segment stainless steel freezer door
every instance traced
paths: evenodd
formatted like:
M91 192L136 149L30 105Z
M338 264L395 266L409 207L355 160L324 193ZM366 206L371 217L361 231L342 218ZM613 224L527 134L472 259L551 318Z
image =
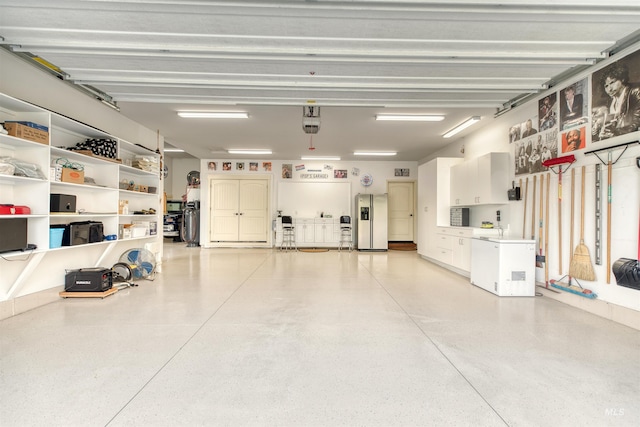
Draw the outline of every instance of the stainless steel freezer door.
M357 222L358 244L358 249L371 249L372 235L371 231L372 207L372 200L370 194L359 194L357 197Z
M387 194L381 194L379 195L373 195L373 220L371 229L372 231L372 241L371 248L377 250L388 250L388 217Z

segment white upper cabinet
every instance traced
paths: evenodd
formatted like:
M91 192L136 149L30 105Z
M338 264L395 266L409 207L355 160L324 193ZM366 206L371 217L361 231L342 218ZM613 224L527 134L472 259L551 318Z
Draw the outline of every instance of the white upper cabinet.
M510 187L508 180L509 172L509 153L489 153L474 159L452 166L451 173L451 187L450 200L451 206L464 206L498 204L504 204L508 202L507 191Z

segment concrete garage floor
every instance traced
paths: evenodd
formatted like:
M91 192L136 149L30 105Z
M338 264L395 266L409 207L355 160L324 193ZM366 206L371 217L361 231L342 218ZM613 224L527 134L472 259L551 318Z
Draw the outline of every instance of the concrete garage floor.
M640 426L640 332L544 297L502 299L469 284L467 279L420 259L415 252L391 251L384 253L337 252L308 253L258 249L212 249L186 248L184 243L166 243L163 271L157 278L103 299L65 299L0 322L0 424L4 426L413 426Z

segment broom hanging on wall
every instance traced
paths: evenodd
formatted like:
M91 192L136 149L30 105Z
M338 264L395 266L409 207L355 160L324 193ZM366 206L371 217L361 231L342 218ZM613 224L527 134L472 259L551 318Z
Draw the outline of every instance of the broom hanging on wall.
M585 166L582 166L581 189L581 205L580 228L580 242L576 247L570 264L569 275L574 278L591 281L595 281L595 275L588 248L584 242L584 226L585 204Z

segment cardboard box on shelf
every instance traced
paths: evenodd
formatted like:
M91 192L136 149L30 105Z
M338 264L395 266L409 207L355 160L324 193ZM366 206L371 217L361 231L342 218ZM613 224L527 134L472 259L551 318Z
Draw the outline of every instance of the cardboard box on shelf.
M62 172L61 181L64 182L80 184L84 184L84 171L77 170L69 168L62 168Z
M7 131L9 135L19 138L47 145L49 145L49 132L37 127L39 125L34 124L30 125L17 122L5 122L4 127Z
M118 214L123 215L128 215L129 213L129 204L128 200L126 200L120 199L119 202Z

